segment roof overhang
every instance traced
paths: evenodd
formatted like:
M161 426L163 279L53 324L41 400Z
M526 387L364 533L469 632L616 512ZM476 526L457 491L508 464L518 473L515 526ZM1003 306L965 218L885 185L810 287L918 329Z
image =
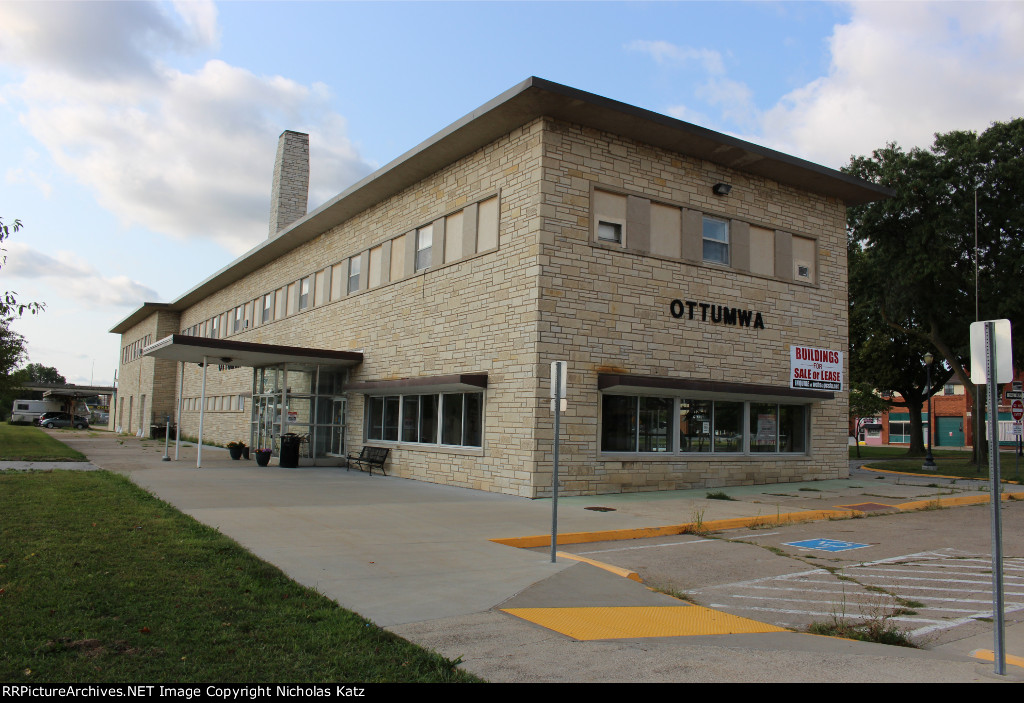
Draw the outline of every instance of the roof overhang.
M375 394L401 394L455 392L476 392L487 388L487 373L469 373L467 374L456 374L428 377L418 377L387 380L378 380L346 384L342 390L358 393Z
M144 348L142 355L181 362L202 363L206 361L232 366L264 367L287 363L317 364L327 366L352 366L363 362L362 352L326 350L215 339L182 335L170 335Z
M85 398L103 395L111 395L117 391L114 387L102 386L77 386L69 385L69 386L45 389L37 387L25 387L30 390L44 390L43 394L43 398Z
M690 398L724 398L747 399L757 397L766 401L787 402L800 402L832 400L835 396L834 392L794 389L784 386L739 383L625 374L607 374L603 373L598 375L598 389L605 392L645 394L664 393L670 395L685 395Z

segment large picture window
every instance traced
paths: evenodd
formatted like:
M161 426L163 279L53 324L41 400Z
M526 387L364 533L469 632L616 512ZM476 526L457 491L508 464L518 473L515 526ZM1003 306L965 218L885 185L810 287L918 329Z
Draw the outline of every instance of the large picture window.
M752 401L616 395L603 393L601 403L602 417L600 447L601 452L638 453L660 452L686 454L807 453L809 409L804 405L768 403ZM673 447L673 426L678 428L677 442Z
M434 394L395 396L368 396L366 402L366 435L369 440L455 446L482 447L483 411L483 393L442 393Z

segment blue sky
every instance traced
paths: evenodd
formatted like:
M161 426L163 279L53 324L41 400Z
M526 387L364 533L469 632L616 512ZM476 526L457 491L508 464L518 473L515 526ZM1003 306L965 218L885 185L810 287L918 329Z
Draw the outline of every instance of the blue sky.
M778 2L150 2L0 2L0 218L25 224L7 244L7 263L0 272L0 288L48 304L44 314L14 323L28 341L30 361L57 367L74 383L110 383L117 364L120 340L106 331L144 301L170 301L266 237L273 160L279 132L289 129L311 133L311 208L532 74L676 117L836 168L893 140L907 147L929 145L935 132L984 128L1024 113L1024 3Z

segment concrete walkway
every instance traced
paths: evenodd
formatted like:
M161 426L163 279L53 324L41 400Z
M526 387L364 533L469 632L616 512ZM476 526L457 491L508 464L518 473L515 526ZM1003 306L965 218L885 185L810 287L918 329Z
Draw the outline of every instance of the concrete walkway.
M87 455L95 466L124 474L159 497L232 538L299 581L402 636L452 658L461 657L465 668L491 681L971 681L1024 680L1024 669L1009 665L1006 677L995 676L992 665L967 656L977 648L992 648L991 638L960 642L931 651L913 650L787 632L723 635L659 636L580 640L503 612L515 608L615 607L680 609L681 602L595 566L562 558L552 565L548 554L497 544L493 539L551 534L551 503L331 468L257 468L254 461L230 461L225 449L203 448L204 468L195 469L195 448L184 448L179 461L163 462L164 444L96 432L57 431L57 438ZM765 517L767 503L772 514L833 508L845 489L851 504L864 501L848 480L726 489L735 501L707 501L706 490L561 498L559 502L559 533L633 530L689 522L699 509L705 521ZM916 478L884 479L893 495L920 496ZM1008 632L1007 653L1024 655L1024 629L1017 627ZM832 493L826 502L815 492L797 493L803 484ZM615 508L605 512L586 509L595 507ZM794 493L780 502L777 493Z

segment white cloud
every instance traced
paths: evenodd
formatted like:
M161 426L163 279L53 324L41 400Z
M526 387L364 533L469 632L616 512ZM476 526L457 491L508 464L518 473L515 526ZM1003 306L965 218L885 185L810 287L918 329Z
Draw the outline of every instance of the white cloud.
M906 146L929 146L935 133L961 129L984 130L992 121L1004 121L1024 114L1024 43L1020 39L1024 30L1024 3L896 3L862 2L853 4L850 22L835 27L830 42L832 58L829 74L791 92L763 115L761 141L834 167L844 165L852 154L866 154L892 140Z
M172 6L181 13L172 17L161 4L133 3L70 3L71 17L53 11L49 3L0 5L0 27L9 20L25 38L0 53L0 61L26 65L25 78L19 86L7 86L7 96L20 100L21 122L49 151L58 165L92 190L102 206L117 216L124 226L138 225L178 238L214 240L234 254L241 254L267 236L271 180L278 135L286 128L311 133L311 208L371 171L371 166L361 159L346 135L345 120L331 109L329 93L324 85L307 86L280 76L261 76L218 60L210 60L193 73L176 70L161 62L167 52L201 50L217 40L216 9L209 3L178 2ZM96 28L99 36L61 46L76 22Z
M720 52L712 50L678 45L662 40L636 40L626 45L627 50L638 51L649 54L658 63L664 65L684 65L694 62L699 63L705 72L714 75L720 75L726 73Z
M92 307L98 306L117 307L138 305L142 301L159 301L159 293L125 276L105 278L92 266L83 262L77 255L71 252L59 252L53 257L22 243L12 242L6 244L7 262L3 269L5 279L45 279L48 288L61 297L70 300L76 300Z

